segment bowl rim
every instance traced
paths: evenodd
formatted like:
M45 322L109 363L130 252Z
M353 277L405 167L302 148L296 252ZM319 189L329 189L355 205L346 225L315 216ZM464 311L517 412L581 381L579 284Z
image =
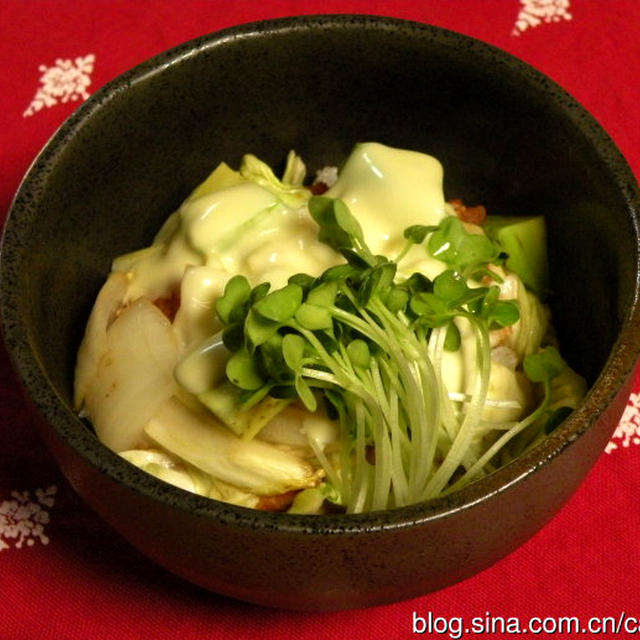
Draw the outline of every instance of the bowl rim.
M614 142L591 114L555 81L508 52L473 37L422 22L371 14L341 14L337 13L293 16L248 22L223 29L189 40L151 57L114 78L98 89L58 127L30 165L16 192L6 219L0 244L0 315L6 346L20 381L43 418L86 462L113 481L168 506L235 526L314 534L364 533L412 526L444 518L470 508L514 487L554 459L593 426L633 373L640 353L640 271L639 192L635 176ZM20 231L45 188L38 175L53 163L68 141L82 129L85 122L134 84L142 82L187 59L240 39L281 36L292 31L306 31L316 28L385 30L403 28L451 47L463 46L471 53L498 60L513 73L546 91L555 108L562 112L598 150L608 167L619 176L618 182L634 228L636 252L633 292L625 307L620 331L607 360L581 406L541 444L511 463L449 495L405 507L361 514L306 515L264 512L225 503L191 493L165 483L138 469L104 446L78 417L52 385L19 318L16 290L18 274L11 264L20 257Z

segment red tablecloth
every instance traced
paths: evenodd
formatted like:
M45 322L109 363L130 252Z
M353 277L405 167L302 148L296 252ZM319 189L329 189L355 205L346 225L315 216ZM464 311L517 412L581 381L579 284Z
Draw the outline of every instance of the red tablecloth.
M181 581L152 564L113 533L73 493L38 440L5 353L0 346L0 640L160 639L223 638L407 638L419 634L429 637L511 637L519 627L521 638L548 635L579 638L576 623L602 637L640 634L640 490L640 381L638 377L619 428L583 486L556 518L528 543L488 570L460 584L408 602L353 612L305 614L263 609L210 594ZM432 23L468 34L506 49L550 75L578 99L600 120L624 153L636 174L640 176L640 123L637 106L640 95L640 2L636 0L337 0L135 1L4 0L0 5L0 141L0 222L30 161L59 124L98 87L140 61L190 38L250 20L304 13L377 13Z

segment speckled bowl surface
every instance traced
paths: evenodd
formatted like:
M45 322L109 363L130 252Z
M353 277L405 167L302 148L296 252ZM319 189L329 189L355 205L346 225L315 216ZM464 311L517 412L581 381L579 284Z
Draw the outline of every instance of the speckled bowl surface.
M38 156L16 196L2 239L0 285L4 337L25 387L42 417L42 434L75 490L109 523L139 549L175 573L216 592L265 605L312 610L368 606L420 595L470 576L516 548L549 520L572 494L603 449L623 411L640 346L638 307L638 188L630 170L610 139L588 113L549 79L501 51L461 35L418 23L366 16L296 17L241 26L190 41L141 65L102 88L69 118ZM551 303L564 355L592 386L583 405L532 453L450 497L402 509L356 516L298 516L257 512L212 501L172 488L137 470L101 445L71 409L74 358L91 305L114 256L146 245L166 217L221 159L235 165L246 151L277 165L295 147L311 169L341 162L355 142L368 140L429 152L445 165L445 195L483 203L494 214L546 214L554 294Z

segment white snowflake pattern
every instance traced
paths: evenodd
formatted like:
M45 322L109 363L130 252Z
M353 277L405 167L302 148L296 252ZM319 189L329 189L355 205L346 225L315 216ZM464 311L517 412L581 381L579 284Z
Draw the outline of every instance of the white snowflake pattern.
M640 392L631 394L619 423L611 439L604 450L609 453L621 447L627 448L631 445L640 445Z
M40 65L38 69L41 73L39 81L40 85L27 109L23 113L23 117L30 117L45 107L51 107L59 103L65 103L69 101L86 100L89 96L87 89L91 84L91 74L94 70L95 58L93 53L73 59L56 59L54 66Z
M37 540L44 545L49 544L49 539L45 532L45 526L50 522L49 509L53 507L57 490L54 484L45 489L35 489L35 500L28 491L11 491L11 499L0 502L0 552L11 547L18 548L25 546L33 546Z
M570 12L570 0L520 0L521 8L515 23L512 33L514 35L519 35L529 28L536 27L543 23L559 22L561 20L571 20L572 16Z

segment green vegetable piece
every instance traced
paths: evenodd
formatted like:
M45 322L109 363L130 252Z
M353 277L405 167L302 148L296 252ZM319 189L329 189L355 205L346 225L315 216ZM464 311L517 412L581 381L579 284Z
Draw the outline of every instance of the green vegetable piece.
M249 301L251 293L251 287L247 278L241 275L235 275L226 284L223 295L216 301L216 312L223 323L227 324L232 321L232 314L236 308L240 307Z
M317 409L317 401L310 387L302 376L300 375L295 377L295 388L298 395L307 409L311 412L315 412Z
M307 274L302 273L298 273L288 278L288 284L294 284L300 286L303 292L307 292L312 289L315 283L316 278Z
M312 196L308 203L309 212L320 228L318 236L319 240L338 251L347 248L352 248L353 244L349 235L338 223L335 216L334 205L335 200L324 196Z
M330 307L333 305L338 291L338 283L334 280L329 280L331 281L324 282L309 291L306 302L319 306Z
M466 281L460 274L453 270L449 269L444 271L435 278L433 284L433 293L447 302L452 306L457 306L458 300L462 300L469 291Z
M240 429L237 419L241 406L241 398L243 391L238 387L227 381L212 389L206 391L198 395L198 399L224 424L230 428L239 435L244 431L244 426Z
M358 292L358 300L362 306L366 306L373 296L377 296L382 292L386 293L393 284L394 277L396 272L396 264L388 262L379 265L368 270L365 274Z
M278 330L281 326L280 322L266 318L252 308L249 312L245 321L244 326L245 339L246 347L252 352L258 347L268 341Z
M302 368L304 360L304 355L306 342L304 338L298 334L293 333L284 335L282 343L282 350L284 361L290 369L297 372Z
M568 366L554 346L547 346L538 353L527 355L524 360L523 365L526 376L534 383L547 383L565 370Z
M229 380L242 389L251 391L256 390L263 386L265 382L252 355L244 348L242 348L234 353L230 358L226 366L226 374Z
M504 327L513 325L520 319L520 313L516 300L497 300L492 306L490 312L486 315L490 329L495 326Z
M341 264L329 268L319 277L323 282L340 281L356 277L360 274L361 270L351 264Z
M267 294L266 296L254 304L253 309L266 319L278 322L285 322L292 318L302 301L303 293L302 288L296 284L288 284L282 288Z
M493 238L508 255L505 265L508 269L519 276L527 287L542 297L549 293L549 270L548 265L545 220L543 216L521 217L511 217L489 216L486 221L484 226L489 237Z
M285 383L292 380L292 376L291 371L287 365L282 352L283 338L279 333L276 333L262 344L258 351L260 358L261 368L268 377L270 381L278 384Z
M494 243L486 235L470 233L466 231L461 221L456 216L448 216L442 220L437 230L432 233L427 243L427 247L432 256L444 262L458 271L465 276L472 276L476 270L481 268L488 263L496 260L500 252Z
M354 239L364 244L364 237L362 229L358 221L351 213L347 205L341 200L337 199L333 201L333 211L336 223L344 232Z
M285 169L282 176L282 183L286 185L299 186L303 184L306 172L306 168L304 163L300 157L292 149L288 154Z
M357 368L366 369L370 368L371 358L371 354L367 343L361 339L354 339L347 345L346 350L348 356L353 366Z
M405 239L410 241L415 244L421 244L425 239L428 234L434 231L439 228L437 226L417 225L413 225L406 228L403 233Z
M225 327L222 333L222 341L224 345L229 351L234 352L241 348L245 343L244 322L235 322Z
M361 271L378 263L377 258L369 254L364 254L354 249L345 248L340 250L343 256L347 261L351 265L358 271Z
M330 331L333 327L333 319L328 307L307 303L302 303L295 314L295 320L304 328L312 331L321 330Z
M251 295L249 300L250 304L254 304L264 298L268 294L270 287L270 282L263 282L255 287L251 292Z
M221 162L209 176L201 183L197 186L187 199L186 202L190 202L204 195L212 193L221 189L233 186L244 182L244 179L239 172L232 170L226 163Z
M444 300L433 293L427 292L422 292L414 295L410 302L410 308L419 318L421 323L429 327L439 327L445 325L455 314Z
M325 500L325 493L323 489L323 485L319 485L321 486L303 490L296 495L291 506L288 510L288 513L299 514L315 514L319 513Z
M423 273L415 272L403 283L411 293L422 292L429 292L433 290L433 283Z
M246 438L250 438L257 434L270 420L288 405L291 401L278 399L263 395L259 401L249 408L244 405L243 398L244 392L229 382L226 382L197 396L201 403L224 424L235 433Z
M459 329L453 321L450 321L447 327L447 331L444 344L444 349L450 352L455 352L460 348L461 342L461 335Z
M290 152L287 161L287 166L282 180L278 179L271 168L264 162L252 154L247 154L243 157L240 169L240 174L244 179L256 183L274 195L288 206L295 208L304 204L308 198L309 190L301 185L306 170L302 161L294 152Z
M358 221L351 213L348 207L343 201L323 196L312 196L308 203L309 212L319 226L318 239L335 250L343 253L348 259L348 252L353 251L362 260L369 264L374 264L375 260L369 249L365 244L362 229Z
M493 285L487 288L482 288L470 290L474 292L483 291L483 297L472 300L469 306L472 312L485 319L490 329L501 327L510 326L519 320L520 316L519 306L517 300L499 300L500 288Z
M393 286L389 291L384 301L388 309L393 313L397 313L406 309L410 296L409 292L405 287L399 286Z

